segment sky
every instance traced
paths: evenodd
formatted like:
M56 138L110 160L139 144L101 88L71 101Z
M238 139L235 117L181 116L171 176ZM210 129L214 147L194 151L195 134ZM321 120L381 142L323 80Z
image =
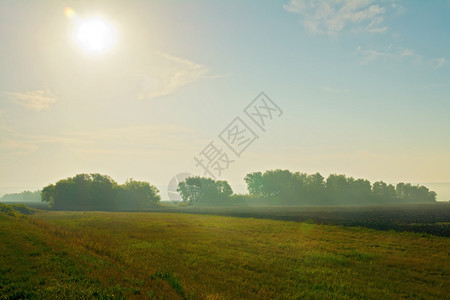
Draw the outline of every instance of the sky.
M450 201L450 1L293 1L41 1L0 1L0 194L40 189L46 185L79 173L105 173L120 183L129 178L148 181L160 188L163 199L167 198L167 183L180 172L204 176L205 171L194 158L210 164L209 171L218 179L228 180L236 192L245 192L243 178L247 173L279 168L308 173L320 172L324 176L334 173L390 183L407 182L426 185L438 193L438 200ZM88 44L95 30L105 30L106 34L99 34L104 44ZM103 27L88 27L86 35L81 29L90 20L100 20ZM214 150L223 170L219 174L210 160Z

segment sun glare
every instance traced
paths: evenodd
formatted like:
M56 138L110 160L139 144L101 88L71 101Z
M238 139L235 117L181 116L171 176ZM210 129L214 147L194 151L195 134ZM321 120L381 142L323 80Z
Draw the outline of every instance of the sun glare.
M105 52L109 50L114 46L115 40L115 32L114 28L110 23L105 20L101 18L91 18L87 19L78 20L75 32L75 39L78 45L84 50L91 53L101 53Z

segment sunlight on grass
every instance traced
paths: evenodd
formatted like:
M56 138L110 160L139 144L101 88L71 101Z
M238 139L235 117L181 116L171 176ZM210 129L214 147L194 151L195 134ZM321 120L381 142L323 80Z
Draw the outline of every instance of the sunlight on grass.
M449 239L410 233L382 232L368 229L318 225L306 223L210 216L158 213L44 212L23 219L0 214L0 224L7 234L0 234L2 294L21 297L43 297L57 294L59 298L74 297L138 297L158 298L163 295L167 298L281 298L375 298L380 299L409 297L442 299L448 290L448 250L450 246Z

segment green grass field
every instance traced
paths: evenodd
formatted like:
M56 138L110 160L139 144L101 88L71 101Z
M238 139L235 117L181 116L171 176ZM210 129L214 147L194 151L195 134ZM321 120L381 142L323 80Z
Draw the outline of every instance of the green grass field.
M0 212L0 298L118 298L197 299L273 298L286 299L306 298L317 299L396 299L400 298L445 299L450 293L450 238L407 232L379 231L372 229L285 221L174 213L43 212L38 212L30 216L8 216Z

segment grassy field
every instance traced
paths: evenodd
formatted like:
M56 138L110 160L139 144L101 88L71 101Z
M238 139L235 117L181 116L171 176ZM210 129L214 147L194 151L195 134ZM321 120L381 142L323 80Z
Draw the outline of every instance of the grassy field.
M449 238L417 233L372 230L366 228L329 225L318 225L307 222L301 222L205 215L170 213L47 212L38 212L30 216L8 216L0 212L0 298L92 298L220 299L253 298L269 298L290 299L301 298L324 299L391 299L406 298L445 299L450 293L450 242Z

